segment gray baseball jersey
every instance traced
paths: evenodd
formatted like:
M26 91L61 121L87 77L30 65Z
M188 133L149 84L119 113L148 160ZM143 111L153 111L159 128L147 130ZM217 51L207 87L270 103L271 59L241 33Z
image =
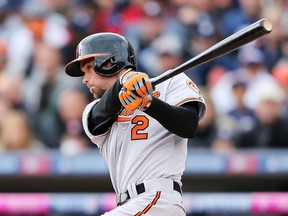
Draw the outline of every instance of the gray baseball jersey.
M124 110L116 119L109 131L103 135L93 136L88 129L88 116L93 106L99 100L96 100L87 105L83 113L83 126L85 131L88 136L99 148L108 165L112 183L116 193L121 193L127 190L128 185L135 183L138 184L145 180L161 178L167 178L176 181L181 185L181 177L184 170L187 151L187 139L178 136L168 131L158 122L153 118L139 110L132 111ZM153 96L157 97L171 105L179 106L187 102L194 101L199 101L199 116L201 121L205 113L206 109L205 102L198 89L194 83L184 74L180 74L156 86ZM167 118L173 118L173 116L167 116Z

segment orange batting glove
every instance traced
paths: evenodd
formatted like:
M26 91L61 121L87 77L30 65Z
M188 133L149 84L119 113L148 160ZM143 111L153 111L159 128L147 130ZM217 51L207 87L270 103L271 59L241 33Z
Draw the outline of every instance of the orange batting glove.
M126 89L131 92L137 93L138 96L142 97L146 95L152 95L153 91L153 87L148 75L144 73L140 72L138 72L128 71L121 75L120 80L121 85Z
M122 87L122 88L120 91L118 96L121 103L124 107L125 109L133 111L133 110L138 109L142 111L145 111L150 105L153 98L152 95L148 95L140 96L137 94L133 93L133 92Z

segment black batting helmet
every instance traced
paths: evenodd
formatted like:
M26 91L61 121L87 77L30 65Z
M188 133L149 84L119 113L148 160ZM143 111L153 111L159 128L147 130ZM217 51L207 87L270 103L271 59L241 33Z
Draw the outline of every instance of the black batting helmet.
M112 76L120 72L124 68L132 68L133 70L137 70L135 54L132 46L126 38L118 34L105 32L106 33L98 33L88 36L81 40L77 47L76 54L76 59L68 63L65 67L65 72L70 76L76 77L85 75L80 68L80 61L89 58L94 57L94 63L93 68L96 73L102 76ZM103 67L109 60L113 65L110 67Z

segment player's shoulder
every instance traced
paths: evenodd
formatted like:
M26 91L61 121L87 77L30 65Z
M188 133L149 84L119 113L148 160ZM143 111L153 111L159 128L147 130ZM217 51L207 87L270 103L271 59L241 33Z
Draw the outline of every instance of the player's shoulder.
M197 92L198 93L200 92L198 87L196 83L188 76L184 73L182 73L178 75L173 77L171 80L171 85L180 87L181 85L181 88L188 88L193 90Z
M95 104L101 99L97 99L95 100L94 100L86 105L85 109L83 111L83 115L88 115L88 112L89 114Z
M189 76L188 77L185 73L181 73L175 76L170 79L170 82L175 84L176 83L182 83L180 84L187 83L191 83L191 82L195 84Z

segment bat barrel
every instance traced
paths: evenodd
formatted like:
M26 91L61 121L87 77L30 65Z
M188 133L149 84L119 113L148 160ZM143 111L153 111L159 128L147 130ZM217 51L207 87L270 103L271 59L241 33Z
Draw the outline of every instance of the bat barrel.
M263 18L241 30L224 39L196 56L173 69L171 69L163 73L156 77L151 79L153 86L154 86L176 75L194 67L210 61L223 55L231 52L250 42L259 38L271 32L272 30L272 25L267 19Z

